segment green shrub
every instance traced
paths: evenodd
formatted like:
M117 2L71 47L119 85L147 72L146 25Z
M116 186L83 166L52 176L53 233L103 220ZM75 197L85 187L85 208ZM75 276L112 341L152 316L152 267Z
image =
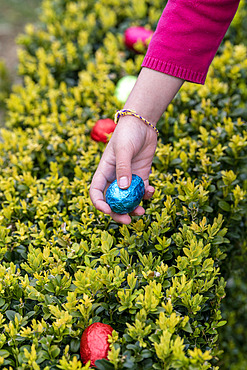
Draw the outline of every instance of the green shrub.
M140 219L135 217L131 226L120 226L94 208L89 198L89 186L105 145L91 141L90 130L99 117L111 117L120 104L114 96L115 83L124 74L138 75L143 55L134 55L124 49L121 34L129 24L147 24L153 28L165 3L158 1L143 1L125 0L121 4L117 1L44 1L40 28L28 27L27 34L19 39L25 47L20 54L20 70L24 77L24 86L15 87L8 101L8 129L1 130L3 141L0 145L0 253L1 257L0 274L0 365L6 369L88 369L79 360L80 335L89 324L99 321L109 324L115 329L108 361L102 360L96 365L100 369L217 369L220 353L218 333L226 321L222 317L221 302L225 295L226 279L233 284L232 267L243 258L246 234L246 175L247 128L245 105L247 93L246 86L246 46L225 43L220 54L214 60L205 86L186 84L158 123L161 134L150 179L156 190L152 201L143 201L147 213ZM237 344L232 344L230 351L223 356L220 365L227 368L227 361L232 361ZM245 340L245 333L241 328L238 340L239 346ZM226 348L229 342L226 336L220 339L220 346ZM234 327L237 318L235 313L230 319L224 314ZM242 290L244 296L244 287L238 280L234 280ZM232 328L227 324L225 332L228 336ZM244 361L238 349L239 363Z
M234 19L230 28L227 33L226 37L230 37L229 38L233 43L237 44L242 43L247 44L246 36L247 26L246 22L247 10L247 5L245 0L240 0L238 11Z
M59 0L51 1L43 1L43 9L41 17L42 26L38 29L31 25L28 26L26 35L20 37L19 43L26 48L20 52L20 64L19 69L21 74L31 76L33 80L38 81L42 78L42 73L48 69L58 82L64 81L69 85L77 85L78 73L85 68L93 58L94 54L103 43L106 42L105 37L109 36L112 38L117 39L120 46L117 51L121 50L125 54L122 39L122 33L129 25L136 24L144 25L154 29L160 16L162 8L166 4L160 0L153 1L139 0L124 0L120 2L115 0L101 1L94 0L88 1L63 1Z
M8 72L4 61L2 60L0 60L0 108L4 107L5 105L5 99L9 96L10 90L11 81L10 80L10 76Z

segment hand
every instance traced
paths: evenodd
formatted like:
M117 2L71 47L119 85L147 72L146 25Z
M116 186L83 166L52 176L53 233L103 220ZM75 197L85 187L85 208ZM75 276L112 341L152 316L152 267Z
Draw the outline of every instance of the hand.
M157 135L154 130L139 119L131 116L126 116L120 118L117 126L108 145L107 146L92 180L90 191L90 197L95 207L99 210L109 215L117 222L128 224L132 221L128 214L122 215L114 213L104 199L104 193L111 182L117 178L118 186L123 189L128 188L131 182L132 173L138 175L144 180L145 186L145 191L144 198L147 199L151 198L154 192L154 188L150 186L148 181L153 158L157 144ZM134 110L140 114L153 124L156 125L159 119L175 95L183 84L183 80L148 68L143 68L138 77L137 81L126 102L124 108ZM135 215L142 215L146 212L140 205L130 214Z
M104 201L104 194L108 186L117 178L118 186L123 189L128 188L131 182L132 174L136 174L143 179L145 186L144 200L151 198L155 190L149 183L149 176L153 158L157 144L157 135L154 130L137 118L130 116L120 117L119 122L104 152L98 167L93 178L90 189L90 197L95 207L99 210L109 215L117 222L128 224L131 222L131 218L128 214L122 215L112 212L110 206ZM144 207L138 206L130 215L143 215L145 212Z

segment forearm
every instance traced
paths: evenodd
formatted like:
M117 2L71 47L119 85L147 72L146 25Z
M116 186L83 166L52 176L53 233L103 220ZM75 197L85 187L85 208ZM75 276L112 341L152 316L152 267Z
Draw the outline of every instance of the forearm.
M168 0L167 4L161 17L154 35L151 41L142 65L149 68L193 82L203 84L205 80L209 66L233 18L240 0Z
M137 81L134 87L125 104L124 108L134 110L153 124L156 125L159 119L182 85L184 80L147 68L143 68L140 73Z

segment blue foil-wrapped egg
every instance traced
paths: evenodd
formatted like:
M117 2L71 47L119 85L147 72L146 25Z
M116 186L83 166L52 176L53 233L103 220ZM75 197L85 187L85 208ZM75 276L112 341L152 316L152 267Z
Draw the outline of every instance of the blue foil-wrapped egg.
M145 191L145 186L142 178L137 175L133 174L132 176L132 180L131 184L128 189L120 189L117 184L117 180L114 181L108 188L106 192L106 201L112 210L116 213L120 214L124 214L132 212L140 203L144 195Z

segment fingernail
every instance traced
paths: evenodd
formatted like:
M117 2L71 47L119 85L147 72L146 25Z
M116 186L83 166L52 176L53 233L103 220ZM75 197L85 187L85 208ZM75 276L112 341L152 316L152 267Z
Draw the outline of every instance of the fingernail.
M119 187L122 188L127 188L129 184L128 179L125 175L124 177L121 177L119 181Z

